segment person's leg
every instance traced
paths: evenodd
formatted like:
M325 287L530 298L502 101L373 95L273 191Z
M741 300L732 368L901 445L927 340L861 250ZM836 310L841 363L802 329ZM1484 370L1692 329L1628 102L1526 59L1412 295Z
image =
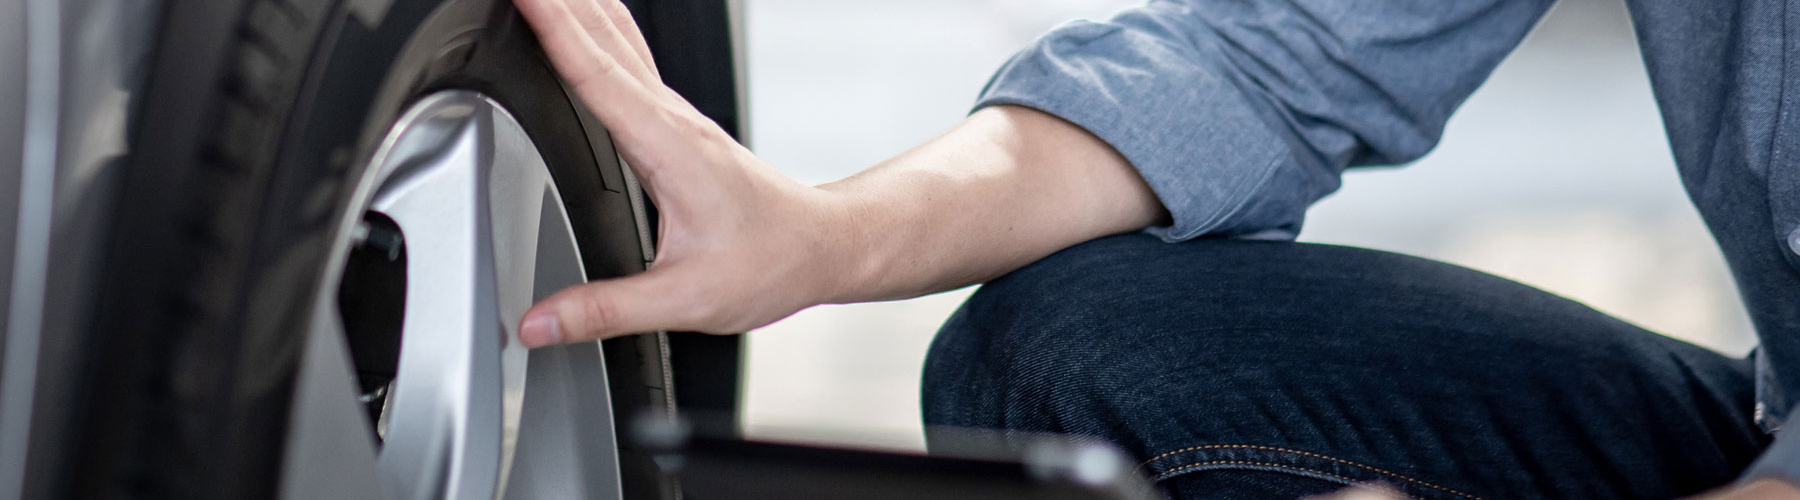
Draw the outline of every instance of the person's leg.
M1421 498L1672 498L1728 483L1766 444L1750 418L1751 384L1749 364L1649 332L1561 297L1472 270L1412 257L1353 248L1288 243L1212 241L1166 244L1141 234L1107 238L1066 250L984 286L942 327L925 365L923 404L926 424L1092 435L1110 440L1144 460L1141 470L1176 498L1264 498L1328 492L1352 482L1381 481Z

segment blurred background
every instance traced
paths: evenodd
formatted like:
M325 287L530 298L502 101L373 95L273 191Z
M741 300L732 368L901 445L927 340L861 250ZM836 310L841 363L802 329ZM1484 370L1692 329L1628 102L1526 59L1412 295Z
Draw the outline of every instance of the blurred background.
M1313 207L1301 240L1380 248L1447 261L1522 281L1578 300L1653 330L1740 356L1755 342L1719 253L1681 189L1623 3L1619 0L1563 0L1450 122L1442 142L1429 156L1403 169L1365 169L1348 174L1342 191ZM1103 18L1137 0L745 0L750 142L764 158L810 184L833 181L889 157L946 129L965 115L984 82L1011 54L1045 31L1072 18ZM753 437L923 450L918 399L921 363L934 331L969 293L967 289L907 301L812 308L749 335L744 407L746 431Z

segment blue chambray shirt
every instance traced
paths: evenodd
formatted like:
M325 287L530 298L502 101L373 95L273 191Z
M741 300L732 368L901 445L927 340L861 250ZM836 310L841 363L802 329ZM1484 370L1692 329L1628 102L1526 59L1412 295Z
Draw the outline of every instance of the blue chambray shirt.
M1173 224L1146 230L1171 242L1205 236L1288 240L1298 235L1307 206L1338 188L1340 175L1347 167L1402 164L1424 155L1438 141L1447 119L1551 6L1552 0L1160 0L1123 12L1108 22L1074 22L1042 37L1007 63L985 89L978 105L1013 104L1037 108L1084 127L1115 147L1135 166L1173 216ZM1779 431L1800 400L1800 215L1800 0L1627 0L1685 188L1723 249L1762 343L1756 351L1758 424L1778 437L1744 478L1781 477L1800 485L1800 433Z

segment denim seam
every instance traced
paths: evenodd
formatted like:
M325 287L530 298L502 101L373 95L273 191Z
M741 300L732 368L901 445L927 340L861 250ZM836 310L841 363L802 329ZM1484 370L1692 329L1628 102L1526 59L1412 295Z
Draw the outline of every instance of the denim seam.
M1333 480L1354 488L1374 488L1390 494L1397 493L1409 500L1418 498L1387 488L1359 483L1357 480L1333 473L1293 465L1265 462L1234 460L1216 460L1189 464L1169 470L1153 478L1158 481L1190 471L1196 472L1208 466L1223 465L1248 466L1255 469L1264 469L1283 470L1307 476L1316 476L1323 479Z
M1216 449L1248 449L1286 453L1326 460L1356 467L1462 497L1477 500L1487 500L1482 497L1466 493L1362 463L1309 452L1276 447L1253 445L1205 445L1184 448L1162 454L1147 460L1139 465L1139 469L1144 469L1154 462L1179 454L1196 451ZM1211 462L1191 464L1175 468L1156 475L1158 480L1166 477L1175 472L1191 469ZM1288 467L1296 469L1304 469L1297 467Z

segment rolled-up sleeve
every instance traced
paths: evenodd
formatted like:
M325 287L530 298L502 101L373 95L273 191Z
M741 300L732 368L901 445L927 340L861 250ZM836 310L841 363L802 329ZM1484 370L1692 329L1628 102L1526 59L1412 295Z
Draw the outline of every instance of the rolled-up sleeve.
M1287 0L1167 0L1129 9L1104 22L1077 21L1048 33L1005 64L983 92L976 108L1000 104L1020 105L1045 111L1087 129L1118 150L1138 170L1173 217L1172 225L1147 229L1170 242L1211 235L1290 240L1298 234L1307 206L1338 188L1341 171L1353 166L1402 164L1417 158L1433 148L1449 115L1478 86L1548 8L1550 0Z

